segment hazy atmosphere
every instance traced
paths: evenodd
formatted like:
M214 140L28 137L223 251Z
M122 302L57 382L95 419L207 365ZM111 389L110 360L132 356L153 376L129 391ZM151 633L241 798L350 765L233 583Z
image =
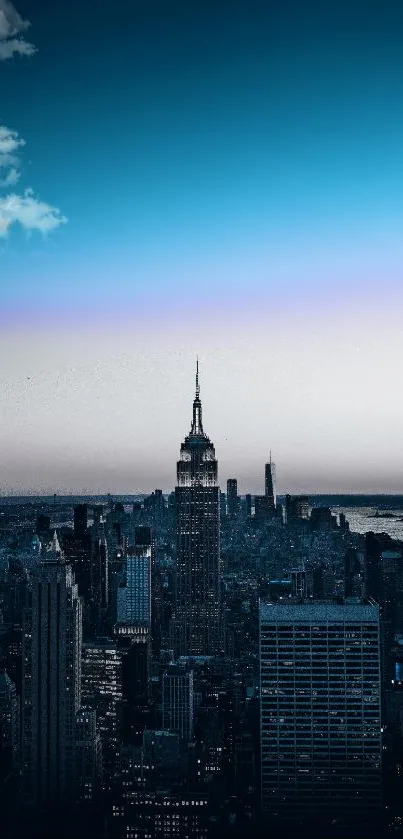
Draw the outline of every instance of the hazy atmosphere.
M133 0L57 3L21 0L15 19L6 0L0 0L0 424L1 493L136 492L173 488L180 444L190 425L196 354L199 358L204 427L216 446L220 484L236 475L240 492L262 492L264 464L271 448L276 462L279 492L398 492L402 490L401 305L402 300L403 10L399 3L173 3Z

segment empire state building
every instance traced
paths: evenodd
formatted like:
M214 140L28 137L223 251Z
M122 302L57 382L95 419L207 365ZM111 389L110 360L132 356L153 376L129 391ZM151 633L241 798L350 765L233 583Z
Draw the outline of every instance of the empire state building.
M172 639L176 655L196 656L215 655L220 651L221 626L220 601L220 574L219 521L219 488L217 484L217 463L214 446L203 430L198 368L197 363L196 380L196 392L193 404L193 415L190 433L181 445L180 458L177 464L177 486L175 491L177 516L177 554L175 612L172 623L173 635Z

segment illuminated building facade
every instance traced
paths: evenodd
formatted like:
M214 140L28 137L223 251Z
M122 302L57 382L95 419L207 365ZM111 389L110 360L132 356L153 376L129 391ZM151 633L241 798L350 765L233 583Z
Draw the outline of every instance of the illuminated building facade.
M117 623L129 626L138 626L151 628L151 545L137 546L128 549L123 566L123 570L117 592Z
M217 463L214 446L203 430L198 371L197 367L196 380L196 392L193 404L193 417L190 432L181 446L180 458L177 464L176 510L177 520L177 553L175 613L172 623L173 635L173 646L177 655L215 655L221 648L220 594L219 489L217 482Z
M123 673L122 656L116 642L106 639L100 639L94 642L83 644L82 661L82 699L83 705L96 712L96 721L102 744L104 784L107 791L111 788L114 777L122 719Z

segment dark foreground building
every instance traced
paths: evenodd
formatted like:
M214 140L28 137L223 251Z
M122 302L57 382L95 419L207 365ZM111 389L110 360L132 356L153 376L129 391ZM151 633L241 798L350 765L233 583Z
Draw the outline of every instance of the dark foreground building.
M363 601L342 603L329 602L302 602L290 604L260 603L261 774L261 808L279 829L301 823L308 825L344 825L348 829L356 825L368 831L381 813L381 739L379 606Z

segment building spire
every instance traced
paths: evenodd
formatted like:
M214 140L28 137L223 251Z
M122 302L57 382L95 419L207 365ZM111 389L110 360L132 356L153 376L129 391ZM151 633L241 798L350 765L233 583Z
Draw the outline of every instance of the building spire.
M197 355L196 370L196 399L199 399L200 397L199 375L199 366L198 357Z
M191 428L191 435L203 435L202 416L202 409L200 397L199 370L198 356L197 355L196 370L196 385L195 398L193 404L193 416Z

